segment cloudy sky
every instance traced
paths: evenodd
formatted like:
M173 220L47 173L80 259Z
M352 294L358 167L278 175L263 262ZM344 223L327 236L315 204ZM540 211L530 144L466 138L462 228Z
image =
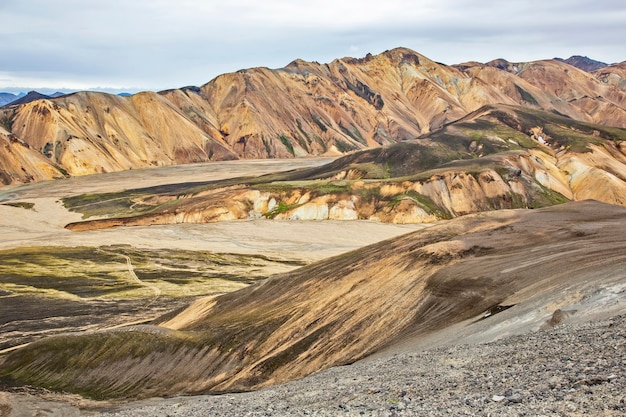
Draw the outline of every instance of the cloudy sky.
M324 63L346 56L360 57L401 46L410 48L436 61L451 64L472 60L485 62L499 57L516 62L579 55L610 63L626 61L626 0L616 0L366 0L357 1L337 0L42 0L0 0L0 91L18 91L23 88L84 89L159 90L206 83L219 74L256 66L283 67L296 58Z

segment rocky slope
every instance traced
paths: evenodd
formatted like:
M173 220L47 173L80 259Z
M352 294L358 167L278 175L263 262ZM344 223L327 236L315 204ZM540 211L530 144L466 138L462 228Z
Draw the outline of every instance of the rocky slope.
M456 66L441 65L409 49L398 48L375 56L369 55L362 59L344 58L325 64L297 60L280 69L254 68L220 76L202 86L122 97L86 92L4 108L0 112L8 131L72 175L116 171L151 166L239 158L266 158L332 155L413 139L462 117L486 104L524 105L562 114L578 120L626 128L626 94L621 73L609 66L592 75L564 62L553 60L514 64L500 60L485 64L470 63ZM23 179L9 170L2 177L18 181ZM34 178L46 173L27 172Z
M626 61L621 63L612 65L596 71L594 76L598 79L603 83L610 84L622 90L626 90Z
M13 134L8 133L3 127L0 127L0 184L23 183L53 179L64 178L66 175L65 171L59 166L50 162L49 160L36 150Z
M35 385L100 398L132 398L190 392L221 392L253 389L301 377L328 367L350 363L378 351L420 341L448 328L445 339L472 338L472 329L463 327L483 317L506 315L507 321L484 319L483 339L540 328L552 317L555 323L566 318L572 309L589 314L599 310L623 309L623 273L626 260L624 208L590 201L567 204L540 210L504 210L470 215L285 273L239 291L214 298L201 299L148 325L75 336L60 336L42 340L1 358L0 373L4 382Z
M403 352L328 370L300 380L252 393L241 393L217 396L181 397L113 407L99 416L138 417L229 415L265 417L303 415L322 416L486 416L490 415L507 416L538 415L551 416L579 416L583 415L622 416L626 411L626 400L623 395L626 389L626 375L622 364L626 361L626 321L623 315L583 324L568 324L534 333L508 337L484 344L464 344L425 350L407 349Z

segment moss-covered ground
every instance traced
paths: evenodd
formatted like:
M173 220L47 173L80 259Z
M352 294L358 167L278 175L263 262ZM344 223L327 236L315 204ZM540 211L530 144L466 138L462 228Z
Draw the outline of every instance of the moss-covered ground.
M70 329L100 328L127 322L153 319L158 315L184 304L195 298L234 291L266 277L274 270L288 270L304 263L297 260L274 259L267 256L208 252L208 251L140 249L127 245L92 247L58 247L54 246L24 247L0 251L0 350L35 340L43 335L55 334Z

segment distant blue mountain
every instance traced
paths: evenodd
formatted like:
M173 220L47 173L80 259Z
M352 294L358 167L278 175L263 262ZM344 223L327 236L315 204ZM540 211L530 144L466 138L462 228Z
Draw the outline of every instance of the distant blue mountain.
M10 105L8 104L15 105L24 104L36 100L43 99L47 99L59 97L66 95L67 93L60 92L58 91L49 95L41 93L37 91L31 91L27 93L21 92L17 95L10 93L5 93L7 92L0 93L0 106Z
M11 93L1 92L0 93L0 106L3 106L19 98L17 95Z
M34 90L27 93L21 92L19 94L15 94L7 92L0 92L0 107L5 106L10 104L14 105L23 104L36 100L41 99L46 99L59 97L72 93L62 92L58 91L53 93L48 94L44 94ZM117 94L118 96L127 97L132 96L132 93L122 92Z
M13 105L17 105L24 104L37 100L44 99L49 99L53 97L46 95L40 93L36 91L30 91L29 93L24 95L21 97L14 100L7 104Z

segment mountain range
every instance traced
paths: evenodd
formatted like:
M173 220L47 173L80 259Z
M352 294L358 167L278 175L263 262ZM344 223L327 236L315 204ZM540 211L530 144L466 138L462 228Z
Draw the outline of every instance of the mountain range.
M0 106L3 106L12 102L24 95L19 96L11 93L5 92L0 92Z
M497 60L484 64L472 62L449 66L435 62L409 49L398 48L373 56L337 59L328 64L296 60L281 69L253 68L219 76L201 87L188 87L156 93L145 92L126 97L94 92L83 92L7 106L0 110L0 138L4 145L0 149L0 178L4 184L184 163L234 159L281 158L326 155L338 156L348 152L382 146L426 136L486 105L502 104L534 108L580 121L626 128L626 63L607 66L591 73L557 59L520 63Z

